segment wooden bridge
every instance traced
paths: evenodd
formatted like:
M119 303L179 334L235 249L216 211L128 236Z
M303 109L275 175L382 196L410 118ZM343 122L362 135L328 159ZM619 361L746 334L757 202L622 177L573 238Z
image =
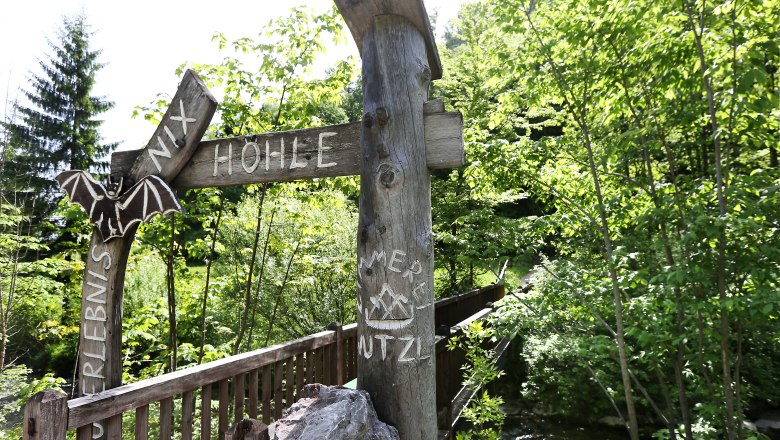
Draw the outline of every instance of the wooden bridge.
M199 425L200 439L204 440L212 438L214 424L219 439L223 440L231 426L246 418L257 419L268 425L281 417L284 410L295 402L303 385L309 383L342 385L357 377L357 324L343 326L333 323L327 330L291 341L147 379L92 395L68 400L64 394L53 391L42 391L28 401L24 415L24 439L65 440L69 430L76 430L76 439L92 439L93 423L105 420L120 424L124 421L134 427L135 439L145 440L154 432L161 439L172 439L176 430L182 440L192 440L195 433L194 425ZM447 350L447 341L462 331L470 322L483 319L493 311L492 304L506 294L503 285L494 285L438 301L435 306L436 338L436 401L440 439L449 438L460 413L474 391L462 387L461 367L465 361L463 352ZM497 354L502 354L508 346L508 340L502 340L495 346ZM150 432L150 413L158 416Z

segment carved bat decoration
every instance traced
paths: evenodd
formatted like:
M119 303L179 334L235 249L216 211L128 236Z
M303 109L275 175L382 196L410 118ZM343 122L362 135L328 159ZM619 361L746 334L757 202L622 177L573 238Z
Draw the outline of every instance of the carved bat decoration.
M130 226L138 222L146 221L156 214L166 214L172 212L182 212L181 206L169 186L160 177L152 175L144 177L123 194L121 194L121 181L118 186L110 183L108 189L101 184L95 181L89 173L81 170L73 170L60 173L56 178L60 186L68 195L71 203L80 205L88 215L91 221L99 230L105 243L115 237L122 237Z

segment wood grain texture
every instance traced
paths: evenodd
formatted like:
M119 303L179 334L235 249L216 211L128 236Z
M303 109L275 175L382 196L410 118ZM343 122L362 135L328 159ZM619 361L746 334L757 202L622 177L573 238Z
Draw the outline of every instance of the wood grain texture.
M177 176L182 168L187 163L200 142L203 135L206 131L216 109L217 102L198 75L193 71L188 69L184 75L170 105L153 135L143 152L136 160L128 174L131 178L138 180L147 175L157 175L165 181L169 181Z
M182 394L181 426L182 440L191 440L193 436L194 412L194 396L192 391L188 391Z
M135 423L134 432L135 440L148 440L149 411L149 407L147 404L136 409L135 414Z
M226 432L229 428L229 379L225 378L219 382L219 397L218 420L218 437L220 440L224 440Z
M66 421L68 417L67 395L56 391L48 390L39 392L32 397L27 403L24 410L23 431L23 438L31 440L61 440L66 438Z
M173 398L162 399L160 403L159 436L160 440L167 440L172 438L173 405Z
M201 387L201 412L200 416L201 428L201 440L207 440L211 438L211 423L212 419L211 415L212 391L212 384L209 383Z
M245 377L244 373L240 373L235 376L233 380L234 388L234 423L237 423L243 420L244 413L245 381Z
M438 434L436 425L433 272L433 244L430 178L427 165L423 109L431 77L423 60L427 60L425 39L411 22L397 15L382 15L375 18L374 25L364 36L362 69L365 117L361 137L361 180L357 245L358 257L358 338L363 352L358 357L358 387L369 392L380 419L396 427L401 438L408 440L430 440Z
M126 264L135 234L137 224L129 228L124 237L116 238L104 243L100 233L93 226L93 232L85 266L82 299L79 351L79 395L84 396L92 395L121 385L123 359L121 352L122 337L121 332L123 292ZM107 420L93 419L93 430L101 439L121 435L121 420L111 423Z
M442 68L427 12L422 0L334 0L337 6L349 28L362 57L365 56L363 39L374 23L374 17L387 14L400 16L412 23L423 37L426 48L430 79L434 80L442 78Z
M200 144L190 160L172 184L175 189L185 189L286 181L305 179L355 175L359 174L360 145L359 141L361 122L317 128L253 135L205 141ZM433 112L425 115L425 137L428 168L434 169L455 168L464 165L463 122L460 112ZM118 166L128 161L125 157L116 161ZM281 155L284 142L284 156Z
M259 369L254 369L249 372L249 403L248 414L250 419L257 419L258 412L259 398L259 388L258 379Z

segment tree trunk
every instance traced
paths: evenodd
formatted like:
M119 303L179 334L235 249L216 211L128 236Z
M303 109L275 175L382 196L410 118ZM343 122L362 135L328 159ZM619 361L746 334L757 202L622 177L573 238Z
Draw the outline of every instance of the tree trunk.
M206 333L206 318L208 298L210 283L211 270L215 256L215 248L221 220L224 208L225 197L223 192L220 197L220 204L217 213L217 217L212 235L212 242L209 249L207 264L205 284L201 308L201 330L200 347L198 359L198 364L201 364L204 356L204 352Z
M724 303L727 298L726 285L726 236L725 225L720 225L717 236L716 281L720 304L719 325L721 356L726 417L725 423L727 439L736 440L736 430L734 422L734 395L732 383L730 345L730 326L728 312ZM714 93L708 75L709 68L705 58L701 36L697 30L693 18L692 6L686 1L687 18L693 32L697 51L699 56L701 77L706 94L711 128L714 153L715 179L719 214L721 221L725 221L728 213L724 182L726 178L723 172L721 153L721 145ZM700 31L705 28L702 21L699 26ZM699 18L703 21L703 15Z
M257 215L257 224L255 230L252 251L246 283L244 307L238 333L234 344L233 351L234 355L238 354L243 337L247 327L247 323L251 306L252 279L254 271L257 251L259 244L260 234L262 223L262 214L264 202L267 190L267 185L263 185L260 200L258 204Z

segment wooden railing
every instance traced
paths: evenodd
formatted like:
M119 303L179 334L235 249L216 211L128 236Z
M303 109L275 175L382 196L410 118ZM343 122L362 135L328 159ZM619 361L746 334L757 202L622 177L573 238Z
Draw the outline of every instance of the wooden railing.
M162 375L84 397L68 400L63 394L49 391L40 393L29 400L25 409L23 433L25 439L65 440L67 430L75 429L79 440L92 439L93 429L120 432L123 415L131 421L136 439L148 439L150 432L150 413L159 413L155 429L160 439L170 439L176 427L183 440L191 440L196 434L194 427L198 425L201 439L211 439L215 427L218 439L223 439L230 426L246 417L259 420L267 424L282 417L283 410L294 403L303 385L309 383L340 385L357 376L357 325L331 324L328 330L291 341ZM484 306L504 296L504 286L494 285L436 302L437 348L437 403L440 429L448 433L460 410L463 398L460 383L460 367L464 361L462 353L446 350L446 340L467 322L485 317L492 310ZM181 409L174 424L174 405Z

